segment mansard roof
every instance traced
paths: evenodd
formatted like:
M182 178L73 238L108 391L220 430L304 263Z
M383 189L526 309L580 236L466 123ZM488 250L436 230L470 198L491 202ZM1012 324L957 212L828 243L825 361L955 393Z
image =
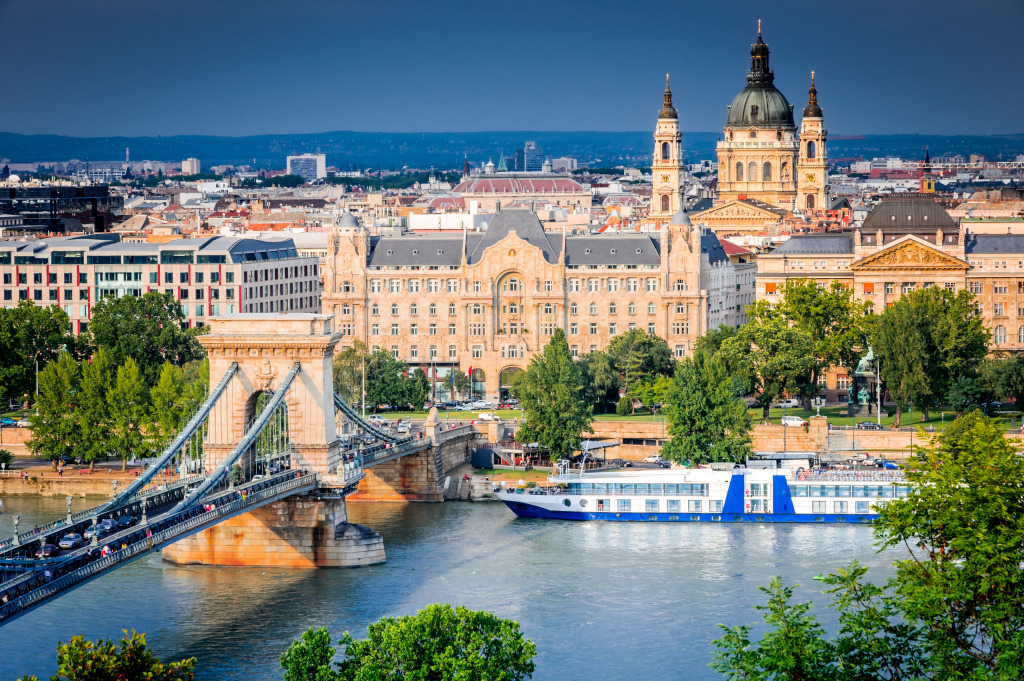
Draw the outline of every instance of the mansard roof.
M1002 235L983 234L971 236L965 245L965 251L967 255L996 254L1004 254L1008 253L1016 255L1024 253L1024 236L1018 235Z
M946 210L930 195L912 194L898 194L883 200L865 217L862 227L863 231L871 231L880 230L884 232L897 230L904 234L917 229L934 233L938 229L949 231L957 229L956 223Z
M854 253L853 236L846 234L840 235L794 235L774 250L772 254L797 255L841 255Z
M660 265L660 244L645 234L625 235L621 234L611 235L600 235L566 236L566 265Z
M467 262L472 265L480 261L485 250L500 241L513 232L521 239L541 250L546 261L553 264L558 260L557 250L552 246L552 241L545 232L535 213L529 209L508 208L497 212L474 249L468 249Z

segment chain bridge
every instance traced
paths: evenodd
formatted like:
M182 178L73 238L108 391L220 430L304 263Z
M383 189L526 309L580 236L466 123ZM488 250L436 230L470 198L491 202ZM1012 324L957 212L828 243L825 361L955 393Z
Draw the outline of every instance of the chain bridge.
M199 337L210 361L210 388L206 400L145 472L103 504L68 516L45 527L19 533L0 542L0 625L83 584L150 553L162 550L164 559L178 564L315 567L356 567L384 562L383 539L372 529L347 522L346 498L357 493L369 500L439 500L446 471L466 461L477 430L468 427L442 430L431 411L424 432L400 438L368 421L333 391L332 359L340 335L333 333L331 315L241 315L210 318L210 333ZM89 537L79 546L46 558L45 545L56 545L70 532Z

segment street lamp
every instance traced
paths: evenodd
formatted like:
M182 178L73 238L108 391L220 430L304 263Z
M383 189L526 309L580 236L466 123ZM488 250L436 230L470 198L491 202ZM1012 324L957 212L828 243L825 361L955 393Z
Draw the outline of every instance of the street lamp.
M16 547L20 545L20 541L18 528L20 521L20 515L14 515L13 520L14 530L13 543Z
M72 522L72 515L71 511L73 500L73 496L67 494L66 498L67 506L67 523L70 525Z
M117 479L113 480L112 479L113 496L116 497L117 493Z

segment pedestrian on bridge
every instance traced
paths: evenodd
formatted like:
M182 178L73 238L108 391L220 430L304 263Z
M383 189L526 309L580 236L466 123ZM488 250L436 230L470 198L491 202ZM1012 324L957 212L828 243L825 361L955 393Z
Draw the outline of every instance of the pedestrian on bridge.
M46 582L48 582L52 581L52 574L50 569L49 568L45 570L44 575Z

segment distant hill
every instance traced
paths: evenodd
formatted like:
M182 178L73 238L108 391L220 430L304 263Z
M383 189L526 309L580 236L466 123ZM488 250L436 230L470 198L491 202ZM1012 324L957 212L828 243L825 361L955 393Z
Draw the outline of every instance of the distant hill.
M200 136L79 138L55 135L23 135L0 132L0 157L16 162L49 162L73 159L100 161L123 160L128 146L133 160L173 161L197 156L206 168L216 164L253 164L261 168L283 168L287 154L325 152L328 164L344 169L355 166L391 169L409 167L461 168L464 154L475 164L492 159L497 164L499 155L512 156L525 140L535 140L548 157L571 156L591 165L648 164L653 146L652 131L608 132L507 131L462 133L375 133L337 131L313 134L234 137ZM834 158L897 155L909 158L922 158L927 144L933 156L948 153L980 153L991 159L1011 159L1024 152L1024 135L991 136L877 135L829 140L829 157ZM712 159L719 132L685 132L682 144L687 160Z

